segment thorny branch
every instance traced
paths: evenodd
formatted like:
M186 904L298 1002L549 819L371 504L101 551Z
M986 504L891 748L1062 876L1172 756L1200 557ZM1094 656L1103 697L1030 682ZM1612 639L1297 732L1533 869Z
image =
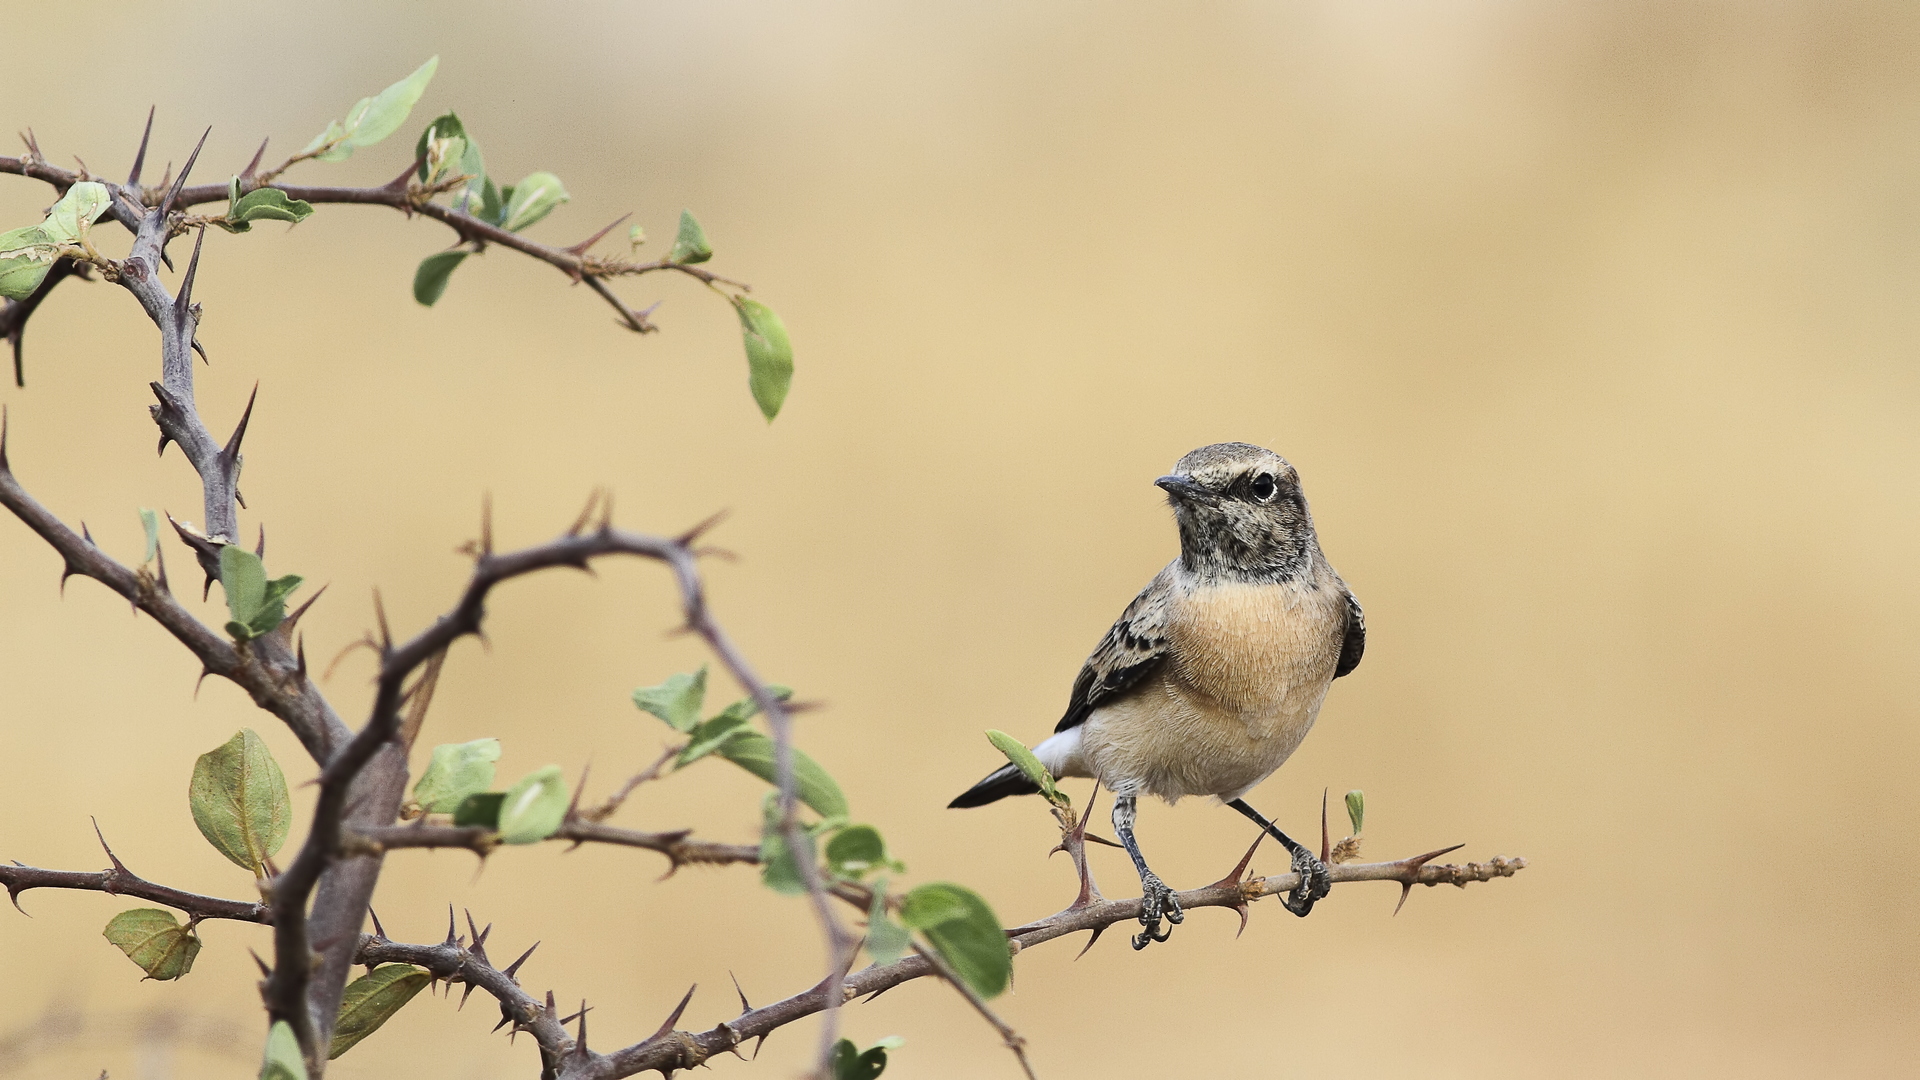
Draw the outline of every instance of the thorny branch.
M381 672L372 717L357 735L351 734L307 678L304 656L288 649L292 626L235 648L174 603L164 580L126 570L35 502L13 478L0 448L0 500L63 555L67 572L95 577L158 619L200 657L205 671L231 678L292 728L323 769L314 826L294 863L271 885L278 961L266 989L270 1015L293 1026L313 1075L319 1076L350 958L351 934L356 934L381 865L379 854L340 852L343 825L379 826L395 820L405 786L405 748L395 742L407 677L461 636L478 631L482 599L496 582L550 565L583 565L593 555L619 552L660 558L674 565L690 629L702 636L736 678L760 702L774 736L785 831L797 847L789 716L706 612L690 546L699 529L679 541L614 533L603 515L597 544L557 542L554 550L495 557L488 539L469 590L456 610L398 650L383 636ZM132 249L124 260L95 259L103 275L132 291L162 335L162 379L152 384L161 447L178 443L203 481L206 527L202 533L174 523L180 538L195 550L210 587L218 572L219 548L236 541L240 449L253 403L225 445L218 443L196 412L192 365L200 307L190 297L204 237L204 221L177 298L158 280L168 241L182 229L181 208L226 197L224 186L184 187L206 136L165 191L140 184L152 116L126 185L107 183L110 216L135 234ZM666 261L643 265L588 257L585 252L603 232L568 250L542 245L429 201L434 190L413 184L410 170L381 188L282 188L305 201L379 204L440 219L477 248L492 241L541 258L613 299L598 278L672 269L713 284L739 285L702 269ZM0 170L43 180L60 192L91 175L50 166L29 136L26 156L0 159ZM810 872L808 886L828 941L832 969L851 952L851 940L828 909L821 881ZM17 344L26 317L46 294L43 288L25 303L7 303L7 336ZM616 301L628 325L643 332L652 326ZM241 181L247 191L260 186L250 164Z

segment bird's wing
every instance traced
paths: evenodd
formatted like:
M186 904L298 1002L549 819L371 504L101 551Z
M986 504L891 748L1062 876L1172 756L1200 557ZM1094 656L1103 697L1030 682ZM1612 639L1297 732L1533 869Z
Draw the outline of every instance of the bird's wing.
M1132 690L1167 658L1166 623L1174 565L1170 564L1133 600L1099 643L1075 679L1068 708L1055 729L1059 733L1082 724L1093 710Z
M1357 668L1363 656L1365 646L1366 630L1363 609L1350 590L1346 590L1343 583L1347 608L1347 622L1341 651L1333 678L1343 677Z

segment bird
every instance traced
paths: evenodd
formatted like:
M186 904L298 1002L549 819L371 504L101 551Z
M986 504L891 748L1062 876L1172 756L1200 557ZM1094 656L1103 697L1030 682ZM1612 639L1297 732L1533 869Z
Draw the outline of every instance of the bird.
M1091 777L1114 794L1112 823L1142 882L1143 904L1134 949L1167 939L1184 915L1172 890L1149 868L1134 834L1138 797L1151 794L1172 803L1185 796L1212 796L1251 820L1286 848L1301 882L1283 902L1289 911L1304 918L1332 886L1325 864L1247 803L1243 797L1286 762L1312 728L1332 681L1354 672L1365 650L1364 610L1321 550L1297 470L1279 454L1248 443L1226 442L1193 449L1153 483L1165 492L1179 532L1180 551L1127 606L1080 669L1055 732L1032 750L1054 777ZM968 809L1039 789L1011 763L988 775L948 805Z

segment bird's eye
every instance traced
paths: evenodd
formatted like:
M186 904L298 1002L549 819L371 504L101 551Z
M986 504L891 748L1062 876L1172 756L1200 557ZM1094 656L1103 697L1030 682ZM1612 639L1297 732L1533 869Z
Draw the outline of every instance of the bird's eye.
M1273 477L1265 473L1259 473L1253 479L1250 486L1251 493L1256 500L1263 503L1271 501L1277 490L1277 486Z

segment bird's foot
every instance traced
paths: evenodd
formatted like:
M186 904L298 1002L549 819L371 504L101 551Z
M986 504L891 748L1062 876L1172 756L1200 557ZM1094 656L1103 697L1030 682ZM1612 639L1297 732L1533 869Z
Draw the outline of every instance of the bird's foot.
M1185 915L1174 892L1160 879L1149 871L1142 876L1143 898L1140 919L1143 930L1132 938L1134 950L1144 949L1150 942L1164 942L1170 937L1171 927L1161 928L1162 919L1171 924L1183 923Z
M1308 915L1317 901L1324 897L1330 892L1332 881L1328 867L1303 846L1295 848L1292 854L1292 869L1300 875L1300 884L1288 894L1282 905L1290 912L1300 917Z

